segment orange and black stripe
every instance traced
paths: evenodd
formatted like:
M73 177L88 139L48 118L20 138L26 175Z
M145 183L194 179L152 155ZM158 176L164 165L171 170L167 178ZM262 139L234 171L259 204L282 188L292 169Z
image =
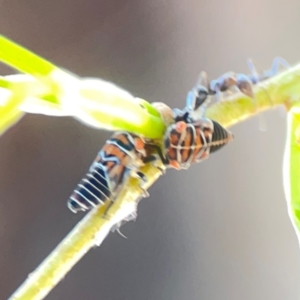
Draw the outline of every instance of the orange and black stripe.
M103 203L108 199L113 201L119 189L123 187L128 178L128 176L132 170L140 165L143 154L142 149L137 149L136 145L141 143L141 138L127 132L121 132L114 135L108 140L102 149L101 149L85 177L82 179L73 192L68 201L68 206L73 212L84 211Z
M200 162L209 157L209 154L221 148L233 139L233 135L218 123L206 118L200 118L199 120L193 121L186 119L180 119L168 128L165 134L164 140L165 154L165 159L168 165L177 169L185 169L189 168L190 164Z

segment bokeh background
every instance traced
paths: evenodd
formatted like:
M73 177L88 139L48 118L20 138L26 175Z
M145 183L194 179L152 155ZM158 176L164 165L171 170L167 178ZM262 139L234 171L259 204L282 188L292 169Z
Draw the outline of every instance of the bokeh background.
M282 183L282 164L286 132L286 116L275 109L263 114L268 129L266 133L259 130L259 118L255 117L231 128L235 135L235 141L203 163L180 172L170 170L150 190L150 197L139 204L137 221L129 223L122 228L127 240L115 233L109 235L101 247L91 250L50 294L47 299L95 300L100 299L164 300L233 299L298 299L300 292L300 254L295 234L288 218ZM299 61L300 4L298 0L279 1L157 0L146 1L96 0L53 0L49 1L29 0L1 0L0 5L0 32L55 63L81 76L95 76L111 81L149 101L163 101L173 107L183 107L187 91L192 87L200 70L206 70L212 79L229 70L248 73L246 59L252 57L259 69L268 69L274 57L279 54L293 64ZM82 214L73 215L66 207L66 201L72 190L86 171L100 148L111 133L90 128L70 118L58 118L35 115L28 115L0 138L0 299L6 299L63 238L81 218ZM11 74L11 70L1 64L0 74Z

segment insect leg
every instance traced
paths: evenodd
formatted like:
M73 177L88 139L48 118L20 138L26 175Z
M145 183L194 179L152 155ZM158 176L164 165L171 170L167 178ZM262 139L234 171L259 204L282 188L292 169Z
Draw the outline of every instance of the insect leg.
M161 147L155 144L149 144L151 143L147 144L148 149L152 149L156 151L156 153L153 153L143 158L143 162L146 163L154 162L160 159L162 163L166 166L170 165L169 164L169 160L165 157L161 148ZM163 173L163 170L155 165L153 165L162 171Z
M265 74L268 72L264 72L263 75L260 75L257 71L255 66L254 65L252 60L248 58L247 62L249 69L250 67L251 75L248 76L252 83L252 84L256 84L268 78L270 76ZM264 119L263 115L259 114L259 128L261 131L265 131L267 130L267 126L265 118ZM263 89L271 105L272 106L273 106L273 102L270 96L265 89ZM253 94L252 97L252 98L256 107L256 111L258 108L258 104Z
M140 187L143 192L142 196L145 198L149 197L149 194L145 188L144 184L146 184L148 180L147 181L147 177L140 171L132 170L130 171L130 175L134 178L140 179L141 182L139 187Z
M112 232L116 231L123 237L127 239L127 238L120 230L121 226L130 221L135 221L137 217L137 213L135 212L133 212L124 219L118 223L113 226L112 226L111 230Z
M251 72L251 75L249 75L253 84L255 84L259 82L269 78L276 75L279 71L280 66L286 68L287 70L290 66L287 61L280 57L275 57L272 63L271 69L267 71L263 72L263 74L261 75L257 72L255 67L251 59L249 59L247 60L248 66Z
M256 84L260 81L262 80L263 75L259 75L253 62L252 59L247 59L247 63L249 68L251 72L250 76L249 74L250 81L251 79L252 84Z
M264 77L267 78L271 77L277 74L279 71L280 66L284 67L284 68L288 69L290 66L287 61L280 57L275 57L272 64L271 69L267 71L264 73Z
M198 111L198 112L202 117L205 113L206 107L207 106L209 101L206 100L208 100L209 90L208 92L209 84L207 76L207 75L204 71L202 72L201 72L195 85L188 93L186 100L186 106L187 110L192 112L194 111Z

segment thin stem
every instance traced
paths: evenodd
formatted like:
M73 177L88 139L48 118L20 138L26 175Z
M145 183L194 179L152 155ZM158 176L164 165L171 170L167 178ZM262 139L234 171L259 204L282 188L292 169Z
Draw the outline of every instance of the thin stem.
M22 108L30 112L45 114L50 115L52 112L54 116L63 115L72 115L86 124L102 129L115 130L125 130L136 133L149 138L160 138L166 128L157 112L150 104L143 100L134 101L135 98L117 87L98 79L80 79L74 74L61 70L53 64L1 35L0 36L0 61L39 80L29 86L30 77L23 76L24 84L27 82L28 91L24 94L24 102ZM41 86L44 86L44 93L37 96L37 90L41 91ZM2 78L0 85L2 87L9 83ZM35 101L28 103L25 100L31 97L35 97ZM45 102L51 102L48 106Z
M34 300L43 299L54 287L82 257L88 250L96 244L100 245L103 240L106 236L113 225L117 223L129 214L135 210L136 202L140 197L142 190L138 187L139 183L137 179L132 178L129 183L129 188L124 189L116 201L110 207L108 212L104 214L109 203L90 212L54 250L42 263L34 272L29 275L27 279L13 295L8 300ZM148 165L141 170L151 179L147 184L146 189L161 175L160 171Z
M43 299L50 291L67 273L72 267L95 243L95 235L99 235L104 238L115 221L114 216L124 216L135 204L141 195L141 191L139 187L139 183L137 179L131 179L128 186L121 192L117 200L111 207L108 219L104 219L103 214L104 208L99 208L89 213L74 229L71 233L29 277L17 291L11 296L10 300L14 299L25 300L29 299L34 300ZM299 65L259 85L255 89L255 102L240 94L234 96L209 108L207 115L227 127L247 118L261 111L281 104L287 106L296 101L300 98L300 65ZM151 165L147 165L140 170L145 174L148 179L146 189L150 186L157 180L160 175L160 171Z
M13 84L9 84L10 89L11 93L6 100L6 101L5 105L1 106L0 107L0 135L2 134L9 128L19 120L24 114L25 113L19 110L19 106L22 102L24 98L24 90L20 85L16 86ZM6 83L0 79L0 84L8 85L8 83Z
M300 105L295 105L290 111L288 115L288 133L284 158L284 184L285 192L287 203L288 210L290 218L296 232L298 239L299 244L300 242L300 186L299 182L300 174Z
M49 75L56 67L54 65L23 47L10 40L2 35L0 35L0 60L21 72L29 74L35 77L40 77Z
M288 110L293 104L298 102L300 98L300 64L299 64L261 83L254 87L254 100L242 94L238 93L214 105L207 110L207 117L215 120L221 123L223 126L228 127L266 110L283 104Z

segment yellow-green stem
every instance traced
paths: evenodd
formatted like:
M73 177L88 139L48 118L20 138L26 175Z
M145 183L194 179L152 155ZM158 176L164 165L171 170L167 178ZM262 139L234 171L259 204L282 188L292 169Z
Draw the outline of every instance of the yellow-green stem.
M118 130L125 130L136 133L149 138L160 138L165 128L163 123L157 112L150 104L143 100L138 101L134 101L127 96L122 98L119 87L112 88L103 81L99 80L94 80L95 84L90 90L83 86L94 81L92 80L83 80L75 75L60 69L50 62L19 45L0 34L0 61L9 65L19 71L34 77L39 81L32 85L31 78L24 76L24 84L29 82L27 91L24 95L24 102L22 108L26 109L30 112L49 114L53 113L55 116L62 115L72 115L83 122L101 129ZM0 81L0 87L8 88L9 81L2 78ZM45 91L43 94L38 95L36 90L40 91L41 85ZM27 103L25 98L36 97L34 101ZM49 105L45 104L46 101L51 102ZM77 89L80 84L81 88Z
M26 73L38 78L49 75L56 67L52 64L46 60L41 58L35 54L23 47L10 40L2 35L0 35L0 60L21 72Z
M300 242L300 105L295 105L288 114L288 134L286 143L286 147L285 151L283 177L284 175L284 185L288 209L289 215L292 223L294 227L298 238L298 242Z
M131 205L140 197L141 193L139 186L139 182L135 179L131 179L129 184L126 189L122 191L115 203L111 207L110 213L111 219L103 219L103 208L96 209L95 211L91 212L77 225L73 231L53 252L10 298L10 299L31 300L43 299L50 291L60 279L64 277L74 264L94 245L95 235L97 232L105 236L109 228L113 222L109 223L112 220L113 216L118 214L124 210L126 206ZM236 95L221 102L208 109L207 115L227 127L247 118L258 112L280 104L288 106L297 101L300 96L300 65L299 65L259 85L255 89L255 101L240 94ZM151 165L147 165L141 169L148 178L148 187L154 183L160 175L159 171Z
M221 123L223 126L228 127L233 125L263 111L279 105L282 105L288 108L299 101L300 93L300 64L297 65L261 83L254 87L254 92L255 98L252 99L242 94L237 94L227 98L223 101L217 103L208 109L206 116Z
M24 98L24 93L25 93L24 89L21 85L15 86L17 85L10 84L11 91L12 93L11 94L6 101L6 102L4 106L0 106L0 135L2 134L9 128L19 120L24 114L23 112L19 110L19 106L22 102ZM5 84L4 80L1 84Z
M88 250L96 244L100 244L116 221L123 218L119 216L126 217L135 205L136 201L141 195L141 190L137 179L132 178L129 183L129 188L122 190L118 198L105 214L104 213L109 203L90 212L87 215L41 264L35 271L31 273L23 284L8 300L36 300L43 299L51 290L68 272L81 258ZM150 165L143 167L142 171L151 179L145 187L148 188L162 173Z

